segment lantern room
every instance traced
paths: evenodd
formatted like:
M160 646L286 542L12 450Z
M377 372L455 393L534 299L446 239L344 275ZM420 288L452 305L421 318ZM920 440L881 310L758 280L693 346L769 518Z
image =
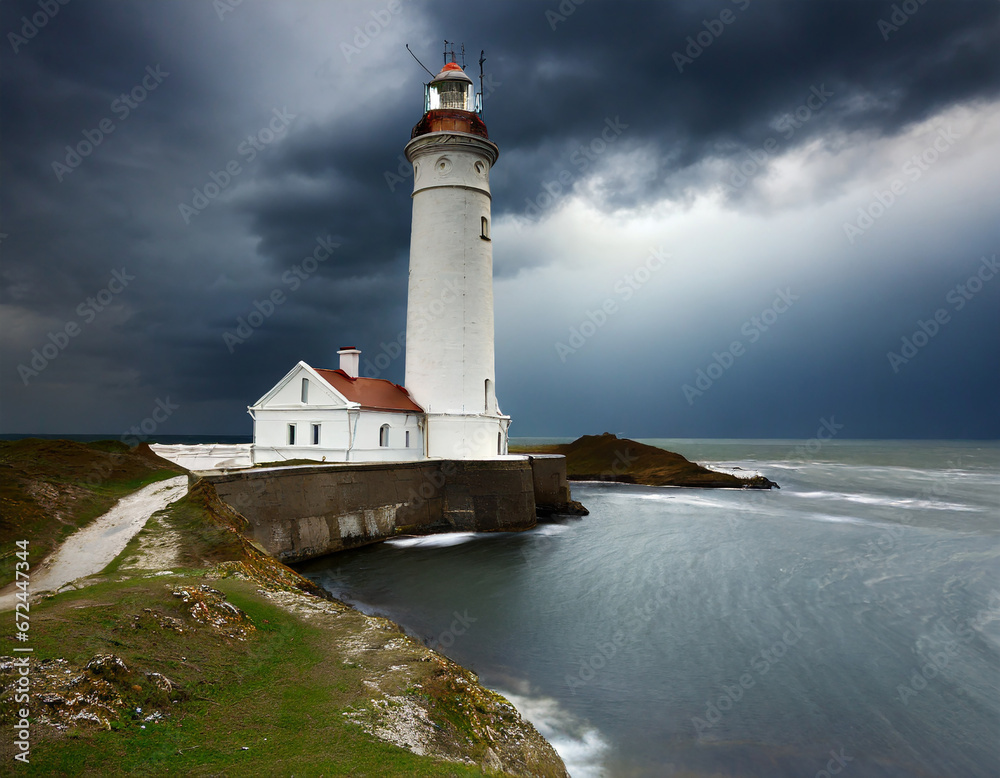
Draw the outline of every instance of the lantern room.
M480 112L481 108L477 103L473 82L456 62L451 62L444 65L440 72L425 88L425 111L444 109Z
M475 91L473 82L458 63L453 61L447 63L425 88L424 116L412 130L411 139L432 132L462 132L488 138L487 130L482 118L482 94Z

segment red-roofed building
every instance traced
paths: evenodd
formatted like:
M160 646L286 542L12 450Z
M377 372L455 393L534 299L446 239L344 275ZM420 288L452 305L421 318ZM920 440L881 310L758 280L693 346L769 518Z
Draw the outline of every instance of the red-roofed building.
M335 462L354 461L406 461L424 458L424 412L404 388L388 380L362 377L358 375L360 351L351 347L340 349L340 369L316 369L301 361L272 389L248 409L254 421L253 460L255 464L300 459Z
M341 348L339 370L315 369L301 362L249 410L254 420L253 462L299 459L334 461L396 461L429 458L454 459L488 459L507 455L510 418L501 411L496 397L490 171L500 154L482 119L482 95L476 95L472 79L453 60L426 85L424 112L403 152L413 168L412 216L407 301L405 388L384 380L358 377L360 350Z

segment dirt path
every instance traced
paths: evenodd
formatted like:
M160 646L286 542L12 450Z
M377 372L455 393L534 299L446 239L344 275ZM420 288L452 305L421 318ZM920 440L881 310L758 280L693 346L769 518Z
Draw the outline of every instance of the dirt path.
M32 594L56 590L78 579L98 573L122 552L129 541L145 524L150 516L186 494L188 481L186 475L153 483L119 500L109 511L66 539L56 551L31 570L30 589ZM12 584L0 591L0 611L14 609L17 588Z

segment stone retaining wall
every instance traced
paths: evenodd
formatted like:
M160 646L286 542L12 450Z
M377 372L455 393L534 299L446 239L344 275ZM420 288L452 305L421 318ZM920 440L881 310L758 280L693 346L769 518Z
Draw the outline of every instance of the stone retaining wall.
M565 484L565 460L545 458L541 474L528 457L514 459L466 461L446 460L391 463L339 464L242 470L228 473L204 472L191 474L212 483L223 500L251 521L253 539L282 562L295 562L405 534L428 534L453 531L515 531L529 529L536 525L536 479L544 487L541 502L547 505L560 493L558 472L561 464L561 483Z

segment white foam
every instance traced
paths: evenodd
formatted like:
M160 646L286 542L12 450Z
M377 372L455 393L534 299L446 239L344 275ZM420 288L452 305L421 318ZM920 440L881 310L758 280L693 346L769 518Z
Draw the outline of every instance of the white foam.
M842 516L827 514L803 514L803 517L809 520L834 523L843 523L867 526L886 526L877 523L846 516Z
M596 729L578 719L560 706L556 700L546 697L534 697L516 694L496 689L514 705L522 716L533 724L539 732L555 749L564 762L572 778L599 778L606 775L601 759L609 746Z
M909 498L878 497L874 496L839 492L819 491L811 492L791 492L795 496L813 499L837 499L869 505L882 505L900 508L917 508L933 510L946 510L970 512L978 512L980 508L964 504Z
M539 524L536 528L531 531L531 534L544 536L548 536L566 533L572 528L568 525L562 524L548 523L550 524Z
M421 547L426 548L455 546L475 539L480 533L468 532L457 532L455 533L446 533L422 537L403 538L387 540L386 544L401 548Z

